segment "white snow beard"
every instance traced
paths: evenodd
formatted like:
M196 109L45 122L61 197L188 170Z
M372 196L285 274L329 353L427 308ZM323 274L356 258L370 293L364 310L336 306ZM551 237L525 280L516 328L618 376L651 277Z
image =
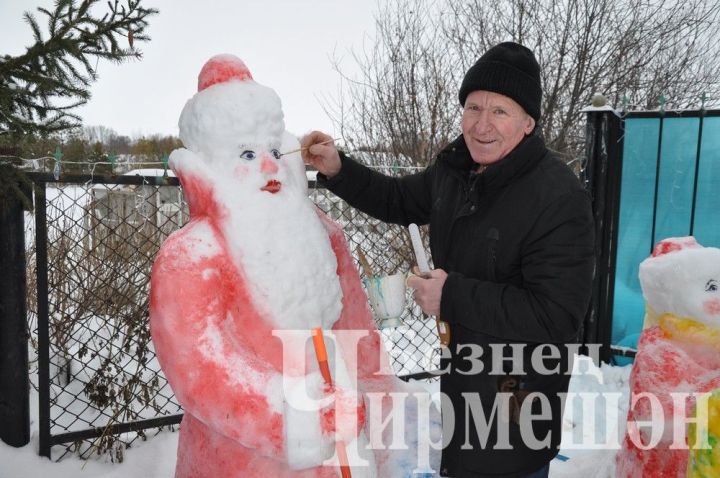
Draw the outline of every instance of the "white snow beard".
M245 184L239 185L225 177L223 181L214 182L215 197L229 211L221 224L230 252L247 280L256 306L279 329L308 329L320 326L328 329L339 317L342 307L342 294L337 273L337 261L327 233L315 211L312 203L303 192L303 187L290 181L284 181L280 192L273 194Z

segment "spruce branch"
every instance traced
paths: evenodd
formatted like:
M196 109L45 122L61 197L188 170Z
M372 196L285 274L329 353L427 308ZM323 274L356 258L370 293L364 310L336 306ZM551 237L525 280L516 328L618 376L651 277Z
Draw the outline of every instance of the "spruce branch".
M158 13L156 9L141 7L141 0L109 1L105 4L99 0L57 0L53 9L38 8L36 14L26 12L23 17L32 31L34 42L21 55L0 57L0 134L46 134L78 126L81 119L71 110L86 103L90 97L89 87L97 79L96 64L100 59L118 63L142 58L142 53L136 46L151 39L146 33L149 17ZM41 28L35 14L45 17L46 33Z

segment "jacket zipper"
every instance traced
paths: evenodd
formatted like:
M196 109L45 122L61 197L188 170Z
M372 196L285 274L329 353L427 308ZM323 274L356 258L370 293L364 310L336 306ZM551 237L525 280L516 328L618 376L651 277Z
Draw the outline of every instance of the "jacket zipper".
M471 204L469 211L466 211L464 206L454 213L448 231L448 240L444 252L445 258L449 258L449 253L452 246L452 235L455 224L459 218L469 215L475 211L475 207L472 202L471 193L474 188L474 183L471 188L466 179L464 179L462 174L455 170L451 170L451 172L457 179L460 184L462 189L465 207L469 201Z
M487 259L488 277L491 282L496 282L496 247L499 240L499 230L493 227L488 230L486 237L488 241L488 254Z

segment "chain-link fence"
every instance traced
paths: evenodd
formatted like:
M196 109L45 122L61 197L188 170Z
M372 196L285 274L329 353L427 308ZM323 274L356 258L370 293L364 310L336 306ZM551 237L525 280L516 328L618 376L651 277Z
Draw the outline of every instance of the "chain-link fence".
M373 274L382 275L407 272L415 263L411 242L406 228L398 225L387 224L371 217L350 206L341 199L325 189L316 187L311 183L310 197L320 209L342 226L355 261L359 262L359 251L363 252L367 259ZM400 327L380 329L395 372L400 377L425 376L425 372L436 370L439 366L439 341L434 320L428 320L412 299L410 290L406 290L406 306L401 318L403 323ZM366 279L363 269L360 274Z
M39 397L40 453L50 457L52 445L59 445L59 459L72 450L87 458L93 453L109 453L113 460L122 460L123 450L139 438L144 438L143 428L179 422L181 410L157 363L148 328L148 298L150 271L155 254L165 237L184 223L187 217L177 185L155 186L154 178L123 177L103 182L101 177L63 178L62 182L43 175L35 175L35 221L30 223L34 238L28 258L28 278L30 329L37 356L37 385Z
M152 262L163 240L188 220L187 208L176 178L132 175L122 176L64 176L59 180L48 174L30 174L34 182L35 212L27 221L29 329L35 357L30 364L39 398L40 454L60 459L73 451L86 458L94 454L109 454L112 460L122 461L123 451L139 439L145 439L146 430L179 423L182 411L157 362L148 327L148 296ZM310 198L325 212L342 225L355 258L362 249L375 275L408 271L414 261L410 241L404 228L379 222L354 209L326 190L310 182ZM439 367L438 339L433 321L426 321L408 294L402 326L380 331L398 376L420 376Z

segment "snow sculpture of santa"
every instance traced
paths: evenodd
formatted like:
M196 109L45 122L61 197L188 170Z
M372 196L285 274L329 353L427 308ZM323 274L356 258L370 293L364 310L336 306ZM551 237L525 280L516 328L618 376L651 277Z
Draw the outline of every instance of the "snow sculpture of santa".
M211 58L200 72L197 94L186 103L179 121L180 137L187 149L174 150L169 161L181 182L190 210L191 222L165 240L152 270L150 326L159 362L185 413L180 429L176 477L339 477L338 466L322 466L334 456L336 436L347 443L352 464L356 462L353 450L369 465L352 467L352 476L399 476L388 468L400 462L389 456L365 451L365 408L360 394L372 391L387 392L398 389L398 382L381 362L380 344L357 272L341 229L308 200L305 170L299 154L282 154L299 148L298 140L285 132L280 99L274 91L255 82L243 62L230 54ZM290 361L277 331L308 330L320 327L336 338L327 340L335 388L325 387L309 340L296 342L302 360ZM313 399L332 400L321 408L298 406L298 401ZM353 330L364 336L356 346L341 330Z
M641 263L639 271L641 285L646 303L646 327L641 336L630 379L631 404L628 416L628 431L617 459L617 477L661 476L671 478L691 476L720 476L720 400L711 397L706 407L701 407L696 397L720 388L720 249L700 246L693 237L668 238L657 244L651 256ZM701 420L686 433L687 418ZM634 426L643 422L653 426ZM702 434L694 435L699 426ZM704 436L708 439L707 443L702 442ZM698 447L696 437L701 439ZM674 418L678 427L673 427Z

